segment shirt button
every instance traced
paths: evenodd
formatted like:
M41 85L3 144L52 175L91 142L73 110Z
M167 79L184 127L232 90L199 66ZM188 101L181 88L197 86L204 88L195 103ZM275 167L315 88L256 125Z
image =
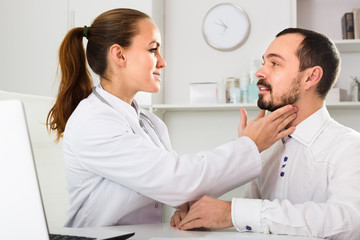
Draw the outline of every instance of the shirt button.
M159 207L158 203L155 203L155 208L158 208Z

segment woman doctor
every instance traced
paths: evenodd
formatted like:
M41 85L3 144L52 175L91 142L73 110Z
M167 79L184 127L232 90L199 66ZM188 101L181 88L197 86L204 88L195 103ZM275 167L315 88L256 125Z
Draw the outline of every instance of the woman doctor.
M159 51L161 40L159 30L149 17L143 13L132 9L115 9L106 12L97 17L91 26L74 28L68 32L59 49L59 61L61 72L61 79L57 99L47 118L48 127L57 132L58 139L63 137L63 155L65 163L69 194L68 227L88 227L161 222L161 208L163 203L173 206L178 206L186 202L198 199L205 194L216 197L253 179L259 175L262 167L259 153L277 140L291 133L295 129L281 130L294 118L296 110L288 106L266 116L264 112L260 113L257 119L246 125L246 115L243 110L238 132L241 137L211 150L193 155L178 156L172 148L165 124L153 114L139 108L134 97L139 90L154 93L159 91L161 78L161 70L166 64ZM86 59L92 70L100 76L100 84L94 88L86 64ZM86 55L82 43L83 36L88 39Z

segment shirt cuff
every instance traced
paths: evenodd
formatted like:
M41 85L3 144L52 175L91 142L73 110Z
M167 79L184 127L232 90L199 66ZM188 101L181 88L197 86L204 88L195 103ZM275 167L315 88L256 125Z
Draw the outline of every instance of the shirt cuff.
M242 232L250 231L253 232L264 232L261 223L261 212L262 200L260 199L233 198L232 201L231 212L232 220L233 224L237 231Z

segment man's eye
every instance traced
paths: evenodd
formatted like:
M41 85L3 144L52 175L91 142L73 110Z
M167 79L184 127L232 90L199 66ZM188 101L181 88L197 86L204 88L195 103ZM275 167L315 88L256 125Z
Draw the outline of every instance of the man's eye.
M272 62L273 67L274 66L278 66L278 65L276 62Z

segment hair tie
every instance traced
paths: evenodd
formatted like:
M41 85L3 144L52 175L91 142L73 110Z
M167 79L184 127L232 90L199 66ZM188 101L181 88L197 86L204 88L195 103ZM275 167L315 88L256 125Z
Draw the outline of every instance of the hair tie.
M89 26L88 28L85 24L84 29L83 35L87 40L88 38L88 34Z

